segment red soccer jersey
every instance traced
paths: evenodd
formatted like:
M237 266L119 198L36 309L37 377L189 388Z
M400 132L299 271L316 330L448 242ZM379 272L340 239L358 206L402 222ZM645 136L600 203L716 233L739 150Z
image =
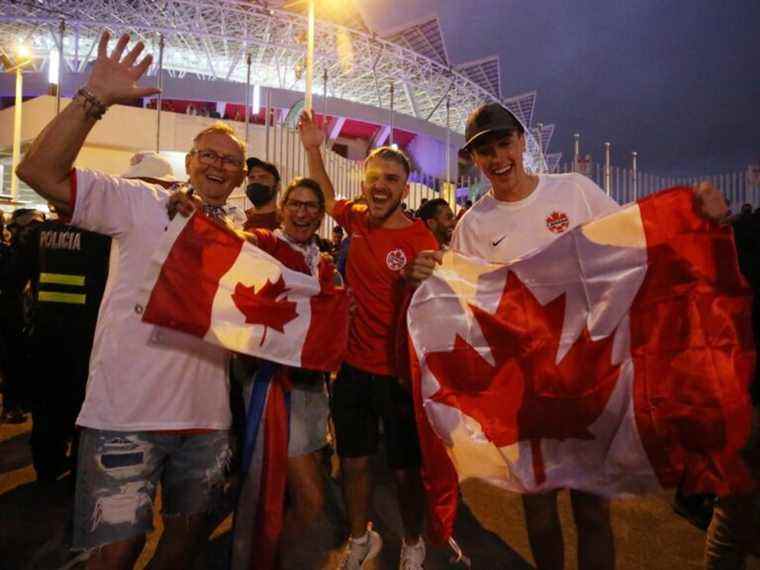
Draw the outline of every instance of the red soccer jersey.
M243 228L245 232L260 228L270 230L277 229L280 225L279 215L277 211L262 213L256 213L252 208L245 211L247 218Z
M351 365L366 372L396 376L399 372L396 361L397 346L396 342L401 314L410 291L402 276L402 269L415 258L420 251L438 249L437 241L433 235L419 219L407 227L392 230L368 224L367 206L355 204L350 201L342 200L335 203L333 216L337 223L346 229L351 239L347 265L347 281L353 292L357 307L356 312L351 321L346 361Z

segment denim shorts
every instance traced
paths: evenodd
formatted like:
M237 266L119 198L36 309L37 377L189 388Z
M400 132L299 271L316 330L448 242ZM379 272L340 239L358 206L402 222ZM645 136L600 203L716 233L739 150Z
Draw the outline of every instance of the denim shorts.
M323 448L327 443L327 426L329 415L329 400L324 379L305 382L294 382L290 394L290 408L288 457L295 457L311 453Z
M324 374L320 373L293 369L290 373L291 390L289 391L290 403L288 457L297 457L322 449L327 443L327 429L330 412L329 401ZM243 382L243 397L247 414L255 375Z
M165 516L185 516L203 513L212 513L221 506L232 455L229 430L218 430L194 434L163 432L128 432L106 431L86 428L82 430L78 459L79 463L76 486L73 547L79 549L88 549L141 536L153 530L153 507L157 485L161 482L162 494L162 511Z

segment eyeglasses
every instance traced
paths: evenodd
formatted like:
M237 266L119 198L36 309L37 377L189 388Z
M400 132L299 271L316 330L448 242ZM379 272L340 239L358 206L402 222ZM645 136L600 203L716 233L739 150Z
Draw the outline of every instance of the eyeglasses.
M284 203L285 208L292 212L298 212L301 208L305 209L307 213L311 214L315 214L320 212L321 208L319 203L310 201L309 202L294 200L289 200Z
M212 150L206 149L201 150L193 149L190 154L196 154L200 163L211 166L215 165L220 161L224 169L232 171L241 169L244 160L227 155L221 155Z

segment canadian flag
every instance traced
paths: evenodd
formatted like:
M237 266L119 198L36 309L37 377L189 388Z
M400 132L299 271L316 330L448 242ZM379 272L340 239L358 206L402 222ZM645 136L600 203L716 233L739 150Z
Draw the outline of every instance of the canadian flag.
M144 321L188 333L225 348L294 367L328 371L337 369L345 351L348 332L348 299L345 289L333 282L333 273L324 262L320 263L317 276L312 276L290 270L274 258L246 241L243 237L196 212L190 219L177 216L167 230L167 234L152 257L140 304Z
M568 487L608 497L646 493L682 484L687 492L728 493L751 489L751 477L739 454L750 434L751 406L748 390L755 359L750 321L752 293L739 271L731 231L702 219L694 210L692 190L678 187L650 196L613 214L575 228L540 251L506 265L496 265L448 252L440 269L415 292L407 316L413 359L415 405L424 458L423 473L432 511L431 527L435 540L450 539L456 507L456 482L477 477L519 494Z

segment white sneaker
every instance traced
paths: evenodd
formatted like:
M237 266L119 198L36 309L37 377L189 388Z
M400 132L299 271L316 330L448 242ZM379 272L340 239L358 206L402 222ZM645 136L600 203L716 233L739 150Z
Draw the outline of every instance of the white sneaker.
M378 555L382 547L382 539L380 535L369 526L366 535L360 539L354 539L350 537L339 564L339 570L359 570L364 569L367 562Z
M405 540L402 540L402 545L400 557L399 570L423 570L423 565L426 555L426 549L424 540L420 537L416 545L408 545Z

